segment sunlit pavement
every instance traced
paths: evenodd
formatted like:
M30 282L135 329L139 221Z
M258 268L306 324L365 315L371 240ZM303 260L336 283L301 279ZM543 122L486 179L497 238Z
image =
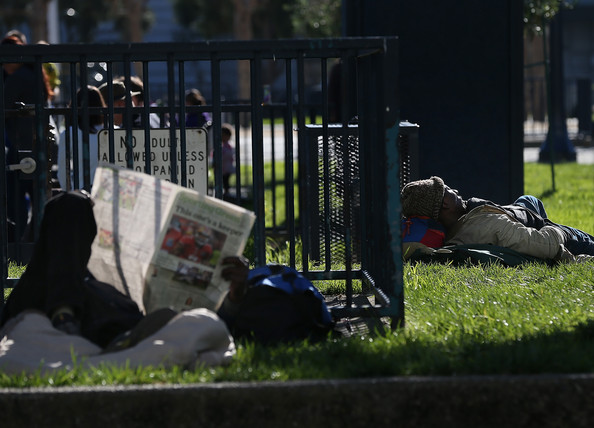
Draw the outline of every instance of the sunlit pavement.
M576 153L576 162L579 164L594 164L594 146L590 147L575 147ZM538 162L540 147L524 147L524 162Z
M525 126L524 151L524 162L538 162L540 146L546 137L546 127L541 124L532 123ZM283 159L285 151L284 130L281 125L274 126L274 138L269 127L264 127L263 131L263 152L265 161L271 160L273 156L277 159ZM594 144L591 140L587 142L577 141L577 126L574 120L568 120L568 134L570 139L575 142L575 147L577 156L576 160L578 164L594 164ZM242 163L251 164L252 159L251 152L251 129L243 129L240 135L241 146L240 155ZM293 147L293 159L297 159L297 143ZM293 135L294 143L298 140L297 132L293 131Z

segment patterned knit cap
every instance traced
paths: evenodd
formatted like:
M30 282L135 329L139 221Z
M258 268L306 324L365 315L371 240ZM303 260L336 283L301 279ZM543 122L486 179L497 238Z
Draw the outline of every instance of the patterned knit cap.
M433 176L425 180L420 180L412 182L404 186L401 192L401 197L402 213L405 217L416 216L427 216L437 221L441 209L445 190L444 181L439 177Z

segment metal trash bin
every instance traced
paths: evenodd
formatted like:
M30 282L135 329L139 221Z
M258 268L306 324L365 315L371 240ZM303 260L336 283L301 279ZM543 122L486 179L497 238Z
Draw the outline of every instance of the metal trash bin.
M320 125L306 125L309 153L307 177L307 210L309 222L308 239L309 244L308 253L311 260L329 263L346 263L347 252L352 256L350 261L357 262L360 258L360 225L361 185L359 177L360 161L358 125L343 126L332 124L327 126L327 144L324 140L324 127ZM399 123L398 147L400 158L399 178L401 187L410 182L419 179L419 125L405 121Z

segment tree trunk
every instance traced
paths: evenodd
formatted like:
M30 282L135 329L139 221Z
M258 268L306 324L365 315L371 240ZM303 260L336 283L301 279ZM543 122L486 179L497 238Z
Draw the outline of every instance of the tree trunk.
M32 34L32 40L29 41L30 44L36 43L41 40L47 40L48 36L47 18L47 6L48 0L33 0L32 11L29 16L29 22Z
M126 12L127 27L123 35L125 42L135 43L139 43L143 41L143 35L142 22L144 10L143 0L124 0L124 9ZM142 67L141 63L134 63L135 72L137 75L142 77Z
M259 0L233 0L235 12L234 19L234 35L237 40L250 40L253 38L252 23L252 16L256 7L258 6ZM249 61L239 61L238 66L238 70L239 100L247 100L251 98L250 89L250 65Z
M143 8L143 0L124 0L124 5L127 16L128 25L125 37L127 42L137 43L142 42L143 36L142 26Z

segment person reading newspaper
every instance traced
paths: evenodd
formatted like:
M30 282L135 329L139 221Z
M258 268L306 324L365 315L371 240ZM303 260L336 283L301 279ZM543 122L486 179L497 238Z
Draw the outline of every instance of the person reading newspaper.
M67 333L80 335L104 348L113 349L110 344L123 334L142 325L144 338L154 332L169 321L177 312L165 309L145 316L132 299L109 285L96 280L87 266L91 253L91 245L97 233L97 226L93 212L93 201L85 191L60 192L46 203L41 223L39 236L35 243L32 257L24 273L10 294L0 314L0 327L25 310L37 310L47 314L55 328ZM229 282L229 288L219 309L222 318L240 302L245 294L249 268L246 258L232 256L223 259L222 277Z
M110 352L131 347L160 329L179 313L197 308L216 311L232 335L253 340L273 336L273 342L302 339L319 331L318 324L324 324L323 333L331 329L332 319L322 296L306 278L269 271L249 270L247 261L242 255L255 219L254 212L147 174L109 164L102 164L96 169L91 196L81 191L61 193L46 204L39 235L32 258L19 282L10 295L0 318L0 326L29 308L45 313L56 328L67 333L79 334Z

